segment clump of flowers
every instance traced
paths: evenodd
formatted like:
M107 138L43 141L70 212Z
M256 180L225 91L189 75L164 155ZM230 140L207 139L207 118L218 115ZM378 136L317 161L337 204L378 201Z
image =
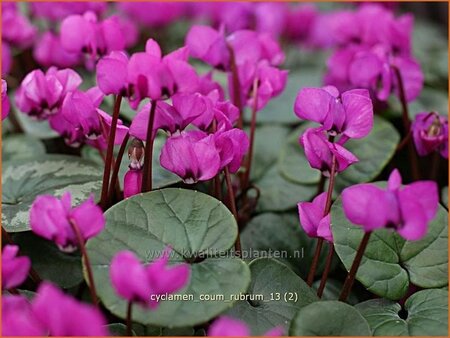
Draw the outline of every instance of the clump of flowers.
M444 116L440 115L435 112L423 112L416 115L415 119L412 124L412 131L414 143L418 154L421 156L425 156L432 153L437 152L444 158L448 159L448 119Z

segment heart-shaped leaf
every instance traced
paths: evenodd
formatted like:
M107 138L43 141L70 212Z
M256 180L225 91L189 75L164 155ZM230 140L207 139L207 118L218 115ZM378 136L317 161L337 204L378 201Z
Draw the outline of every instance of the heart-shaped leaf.
M44 155L30 159L13 160L3 164L2 171L2 226L9 232L16 232L30 230L29 223L29 210L35 198L39 195L48 194L60 196L67 191L71 192L73 205L80 204L92 194L98 194L101 188L102 171L93 163L75 156L53 155Z
M447 208L448 208L448 186L442 189L441 197L443 205Z
M83 276L81 262L81 257L78 251L74 253L70 254L60 251L54 243L37 236L30 232L15 233L13 237L14 242L20 247L21 254L30 257L33 267L42 279L51 281L63 288L70 288L76 286L83 280Z
M46 149L43 143L39 139L23 134L15 134L2 139L2 159L3 163L15 159L23 159L35 157L42 155L46 153Z
M49 139L58 137L58 133L51 128L47 120L42 121L38 121L32 118L25 114L21 113L15 114L20 125L25 133L31 136L41 139ZM19 112L16 109L15 112Z
M313 302L317 301L317 297L314 291L301 279L285 265L275 260L266 258L261 258L250 263L250 267L252 279L247 295L248 299L237 302L226 314L244 321L251 329L253 334L257 335L261 335L276 326L283 326L287 334L288 324L298 310Z
M374 231L371 236L356 277L368 290L380 296L393 300L400 299L406 292L410 282L424 288L442 287L448 283L448 269L447 246L448 230L447 212L440 205L435 219L429 223L428 233L421 241L407 242L391 230L381 229ZM349 270L360 242L364 233L361 227L352 224L343 214L341 197L334 204L331 211L333 237L335 241L335 248L337 253L347 270Z
M247 224L241 234L241 240L243 248L243 258L251 259L262 257L263 254L272 255L271 257L285 264L302 278L306 278L313 258L316 244L316 239L308 237L301 227L299 221L298 212L280 214L270 213L264 213L256 216ZM326 258L327 250L325 247L322 251L319 265L317 269L317 276L322 273ZM337 257L334 261L334 266L338 261ZM250 257L244 257L246 253Z
M317 186L313 184L297 184L290 181L281 176L276 165L268 169L264 175L254 184L260 189L260 196L258 203L257 210L262 212L265 211L285 211L295 208L299 201L306 201L312 198L315 194L317 190Z
M371 332L368 324L364 317L352 306L338 301L319 301L311 304L301 309L294 318L291 323L289 334L295 336L370 336Z
M372 330L374 336L448 336L448 292L444 290L434 289L420 291L414 294L407 299L403 309L398 303L384 299L373 299L356 305L356 309L366 318Z
M248 267L242 260L224 255L234 244L237 234L237 225L232 214L221 202L205 194L192 190L168 188L134 196L115 205L106 212L106 228L101 234L88 242L87 247L91 260L96 284L101 286L97 292L106 308L119 317L125 318L127 302L118 297L110 283L109 270L111 260L120 250L133 250L143 262L150 262L162 252L168 244L174 249L170 258L172 262L193 261L193 257L204 255L206 259L191 264L191 277L188 285L178 293L190 299L162 302L156 311L150 311L136 305L133 310L133 319L138 323L172 327L193 326L210 320L234 304L231 296L245 292L250 281L250 273ZM225 299L202 300L200 295L223 296Z

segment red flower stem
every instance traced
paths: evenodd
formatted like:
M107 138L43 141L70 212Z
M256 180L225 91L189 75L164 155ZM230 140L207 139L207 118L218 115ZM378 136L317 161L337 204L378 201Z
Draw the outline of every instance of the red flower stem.
M411 129L411 122L409 116L409 112L405 93L403 80L400 71L396 66L392 66L395 75L398 83L399 97L402 107L402 118L404 130L406 134L410 133ZM415 148L411 137L409 137L408 142L408 150L412 176L414 180L420 180L420 174L419 170L418 161Z
M363 237L357 251L355 258L353 262L350 270L347 276L342 290L340 295L339 300L345 302L349 295L355 279L356 274L360 264L365 251L370 238L371 232L366 232Z
M126 336L131 337L132 335L132 305L133 305L132 301L129 301L128 304L127 308L126 327Z
M74 220L70 220L70 223L75 234L77 238L78 243L85 265L88 278L89 284L90 293L93 304L98 307L98 300L92 270L89 258L86 251L85 242L81 234L80 230L78 226Z
M321 298L326 285L327 280L330 270L334 252L334 246L332 242L329 242L329 249L327 258L326 263L319 287L317 293L317 297Z
M31 278L36 285L40 284L42 281L42 280L39 275L33 268L31 265L29 272L29 274ZM15 245L15 244L8 232L2 227L2 238L4 237L8 244ZM2 243L3 245L3 240Z
M151 104L148 124L147 131L147 135L146 139L144 160L142 185L141 192L147 192L152 190L152 176L153 154L153 142L154 144L153 130L157 101L155 100L151 100Z
M233 214L238 225L238 223L239 223L237 210L236 207L235 198L232 185L230 173L228 168L227 165L224 169L225 176L227 189L228 193L229 207ZM235 245L236 256L241 257L241 253L242 249L240 239L239 230L239 226L238 229L237 236L236 240Z
M100 204L104 211L106 206L108 196L108 192L110 176L112 164L113 157L114 143L117 125L122 97L121 95L117 95L115 101L113 114L112 118L111 129L109 135L107 150L106 158L103 176L102 188Z
M113 197L114 195L113 190L117 184L120 168L125 150L128 143L129 137L129 133L127 133L122 143L118 153L111 178L109 189L108 204L108 208L112 203Z
M241 99L240 86L240 82L238 70L236 63L235 54L233 48L229 44L227 45L230 55L230 66L232 74L233 92L233 104L238 108L239 112L239 117L237 125L238 128L242 129L243 127L243 113L244 115Z
M254 142L256 130L256 118L257 114L258 96L258 79L255 79L253 83L253 96L254 102L252 112L251 122L250 137L249 150L247 158L246 168L245 170L243 184L240 191L246 191L248 187L250 179L250 175L252 163L254 146ZM244 205L245 203L246 195L245 193L244 197Z
M315 274L320 256L320 255L324 240L323 238L318 238L317 241L315 253L313 259L308 275L307 280L307 284L308 286L312 286L314 279Z
M336 170L336 166L337 164L335 155L333 155L332 160L332 166L330 172L330 178L328 187L327 196L324 212L324 217L330 212L332 200L332 195L334 187L335 182ZM308 275L307 279L307 283L310 287L312 285L317 268L320 256L323 243L323 238L318 238L317 243L316 249L310 269Z

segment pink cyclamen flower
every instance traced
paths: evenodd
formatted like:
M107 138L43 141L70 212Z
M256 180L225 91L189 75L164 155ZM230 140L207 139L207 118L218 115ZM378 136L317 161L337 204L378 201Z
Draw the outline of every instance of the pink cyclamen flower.
M372 231L379 228L392 228L401 236L407 240L420 240L427 234L428 224L435 217L438 207L439 199L437 183L433 181L419 181L402 187L402 179L398 171L394 169L389 178L387 188L385 189L380 188L373 184L358 184L345 189L342 193L342 197L343 209L346 216L351 222L362 226L366 232Z
M116 50L123 50L125 47L125 39L123 35L123 31L118 18L114 16L108 18L102 21L98 21L97 16L94 12L89 11L81 15L72 15L65 18L61 25L60 33L62 46L69 52L81 54L86 54L88 57L87 67L93 68L95 61L100 57Z
M6 81L2 79L1 86L1 90L2 110L2 120L3 120L9 115L10 109L10 104L9 99L7 93L7 85Z
M210 124L213 118L212 104L208 98L198 93L193 94L175 94L172 98L172 105L162 101L158 101L156 107L153 134L159 129L165 130L170 135L176 134L184 130L188 125L201 116L207 119L207 125ZM150 103L143 106L133 119L130 129L130 134L142 140L146 140L148 122L150 114Z
M3 29L2 34L2 41L6 42L12 46L16 46L21 48L25 48L31 45L36 34L37 29L30 22L26 17L22 15L16 4L12 5L10 4L6 5L5 2L2 2L2 25Z
M123 190L124 198L127 198L135 195L141 192L142 185L143 173L142 168L138 169L132 169L130 168L126 173L124 177L124 186Z
M330 214L324 215L325 206L326 206L327 193L324 192L315 197L312 202L302 202L298 203L298 211L301 225L304 231L311 237L322 238L330 242L333 242L333 238L330 226L331 217Z
M40 70L35 70L31 72L25 77L16 93L15 99L18 108L24 113L40 120L51 118L60 112L63 101L68 93L77 89L82 81L81 77L74 71L69 69L58 70L52 66L45 74Z
M168 293L169 294L174 293L185 287L189 280L190 276L190 269L188 265L184 263L170 266L168 264L170 249L166 249L162 256L145 267L140 261L132 252L128 251L119 252L112 260L110 271L110 275L112 283L118 295L131 302L137 302L143 306L156 309L159 305L154 296Z
M48 20L53 21L59 21L65 18L70 15L78 14L82 14L88 11L92 11L99 15L103 13L107 8L107 3L99 2L81 2L77 1L77 2L68 3L64 2L31 2L30 5L31 10L34 17Z
M67 192L59 199L50 195L41 195L36 198L31 207L30 212L30 223L32 231L38 235L55 242L62 251L73 251L78 245L77 235L73 229L73 223L77 226L84 241L95 236L102 231L105 225L105 218L101 209L95 204L93 196L75 208L71 207L71 194Z
M213 135L208 136L204 133L199 131L193 131L184 133L179 136L173 136L168 139L161 150L160 161L162 167L174 173L183 179L186 184L193 184L199 181L206 181L216 176L219 171L221 162L219 154L214 141Z
M2 295L2 336L48 336L48 331L40 321L36 317L33 311L30 303L24 296L14 295Z
M9 44L2 41L1 50L2 55L1 60L1 70L2 76L9 74L9 73L11 69L13 60L11 54L11 52Z
M250 330L246 323L237 319L225 316L221 316L212 323L208 331L208 336L220 336L237 337L241 337L250 336L251 334ZM276 327L263 334L263 336L282 336L284 332L284 329L280 327Z
M355 89L339 94L336 87L329 86L321 88L304 88L298 94L295 102L294 111L299 118L319 123L332 135L342 134L349 138L361 138L367 136L372 129L373 125L373 106L368 91L364 89Z
M182 17L186 12L188 4L183 2L142 2L138 3L128 2L118 2L117 4L118 10L126 14L131 19L146 27L152 28L161 27L166 25Z
M16 287L23 283L27 277L29 270L31 266L31 262L29 258L25 256L18 257L19 247L15 245L6 245L2 251L2 289L8 289Z
M425 156L436 151L440 153L443 158L448 158L448 119L444 116L438 114L434 112L427 113L427 112L416 114L412 127L413 137L416 149L420 156Z
M235 173L239 170L242 161L249 148L249 139L246 133L242 129L234 128L226 131L219 131L214 134L214 139L216 147L219 153L221 163L220 164L220 170L228 166L231 173Z
M43 282L39 287L31 305L34 316L46 329L50 336L102 336L109 335L106 326L106 321L100 311L92 305L82 303L72 297L65 294L51 283Z
M304 134L300 137L299 142L303 147L305 152L306 157L311 167L322 171L325 176L329 176L333 165L332 160L334 155L336 159L336 165L335 169L336 173L344 171L349 166L359 161L352 153L339 144L328 141L327 136L321 128L315 129L311 128L306 130Z
M43 34L36 43L34 47L33 54L34 57L38 63L45 67L55 66L59 68L63 68L72 67L78 65L81 61L80 54L76 53L69 52L63 48L60 39L57 35L50 31Z

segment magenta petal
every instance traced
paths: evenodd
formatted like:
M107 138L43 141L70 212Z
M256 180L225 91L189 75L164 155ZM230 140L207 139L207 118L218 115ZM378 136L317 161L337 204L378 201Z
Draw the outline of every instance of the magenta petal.
M148 265L146 271L151 289L151 293L157 294L172 293L176 292L185 287L189 281L190 273L190 269L189 265L184 263L171 266L167 266L167 262L165 258L161 258Z
M15 245L6 245L2 251L2 289L8 289L16 287L20 285L24 282L27 277L29 270L31 266L31 262L29 258L25 256L17 257L19 247Z
M264 334L264 336L268 336L277 337L283 336L285 331L283 327L278 326L271 329Z
M399 171L397 170L399 169L394 169L391 173L388 180L388 189L393 191L397 190L401 187L402 183L402 179Z
M402 77L405 93L406 98L408 102L413 101L417 97L418 97L423 87L424 81L424 76L419 63L413 59L407 58L398 58L395 60L395 64L399 69ZM398 85L396 85L397 89L398 94ZM394 82L397 83L397 81Z
M328 214L320 220L320 221L317 228L317 236L324 239L329 242L333 242L333 236L331 230L331 216L332 215Z
M49 335L54 336L102 336L107 335L106 322L100 311L93 306L81 302L67 295L48 282L44 282L40 284L37 294L33 300L32 307L33 312L37 318L48 330Z
M143 175L142 170L129 169L125 175L124 178L124 198L127 198L135 195L141 192L142 182Z
M102 211L100 207L95 204L93 196L90 197L90 198L77 207L72 210L69 217L75 222L79 229L84 239L87 240L95 236L103 230L106 221Z
M2 336L6 337L9 336L44 336L49 335L47 331L35 316L31 308L31 305L27 299L23 296L3 295L2 298Z
M243 337L250 336L250 331L246 324L238 320L229 317L221 316L212 323L209 328L208 332L208 336Z
M99 60L97 64L96 72L97 76L97 83L99 87L105 95L114 94L124 94L120 92L125 89L127 78L127 71L128 59L126 55L122 52L113 51L108 55Z
M407 240L414 241L422 239L426 235L428 228L428 224L427 213L431 215L432 211L426 211L415 195L411 196L408 191L405 195L402 190L399 196L399 203L401 211L403 218L403 224L400 225L397 231L401 236ZM437 209L437 203L435 208Z
M72 15L63 20L60 30L61 42L63 48L70 52L80 52L87 44L91 36L92 32L92 25L87 22L85 18L79 15Z
M146 53L153 56L154 57L160 59L162 58L162 54L161 49L158 43L153 39L148 39L146 43L145 50Z
M298 94L296 98L294 109L297 116L302 119L316 122L322 124L330 113L330 111L334 97L326 91L322 89L316 88L303 88Z
M341 97L346 117L346 125L344 133L351 138L361 138L367 136L373 128L373 107L371 99L369 97L368 91L364 91L363 95L360 89L359 91L350 91L343 93Z
M342 193L342 199L343 209L346 216L351 222L358 225L362 225L365 231L370 231L385 226L387 210L391 206L387 201L383 190L371 184L358 184L345 189Z
M144 304L147 304L150 298L151 287L144 267L133 253L129 251L122 251L116 254L112 260L110 268L110 277L113 286L118 295L129 301L138 301Z
M374 53L370 52L361 52L356 54L350 65L349 70L349 78L352 84L356 86L362 87L369 88L376 85L377 78L381 75L382 69L383 64L379 57Z
M319 224L324 216L324 212L327 192L324 192L319 195L311 202L302 202L298 203L298 209L300 221L302 227L307 234L311 237L318 237L317 231Z
M106 19L99 25L101 28L101 34L105 44L105 53L113 51L122 51L125 47L125 37L118 17L113 16Z
M421 206L426 216L427 221L431 221L436 215L438 209L439 201L439 197L438 188L436 182L432 181L420 181L418 182L414 182L403 189L399 193L399 197L400 201L411 199L415 199Z
M359 161L358 158L349 151L340 145L335 143L333 144L330 143L330 150L336 157L337 167L335 171L340 172L344 171L347 167Z

